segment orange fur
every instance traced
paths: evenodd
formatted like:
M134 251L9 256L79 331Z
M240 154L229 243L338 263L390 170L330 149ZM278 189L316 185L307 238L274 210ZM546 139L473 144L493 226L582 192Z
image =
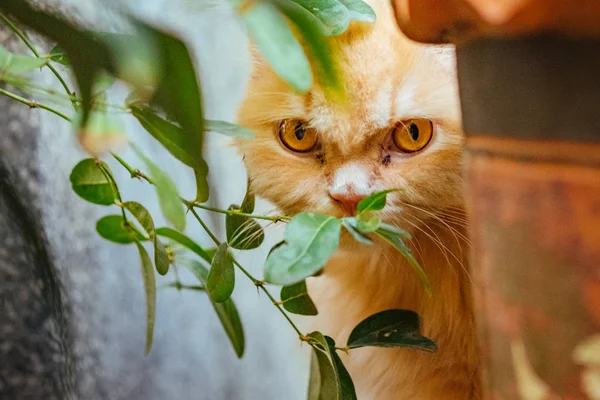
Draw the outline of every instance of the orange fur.
M467 262L466 216L463 210L461 163L463 141L454 72L448 65L448 50L424 47L411 42L398 31L387 0L371 0L379 20L373 25L352 23L348 32L333 41L338 66L345 80L348 100L345 104L333 104L327 100L327 90L316 85L306 96L295 93L263 62L257 57L246 97L238 114L238 122L256 132L256 140L236 143L245 160L255 193L275 203L287 216L306 211L343 216L343 209L328 196L328 188L335 172L352 162L368 172L368 184L374 191L392 188L401 189L388 197L388 204L381 213L382 219L412 232L411 247L432 282L434 296L427 296L421 283L402 255L382 242L369 246L358 244L345 233L339 250L327 264L323 276L308 279L309 290L320 310L315 325L339 343L345 343L350 331L359 321L376 312L392 308L412 309L422 318L422 333L438 342L439 351L433 354L403 349L356 349L343 358L355 382L359 399L473 400L481 398L478 374L478 350L474 327L470 281ZM431 143L423 152L410 156L395 156L389 164L381 163L382 141L396 121L412 117L429 118L436 123L436 131ZM304 120L319 132L324 164L313 155L301 156L283 149L276 136L277 123L287 117Z

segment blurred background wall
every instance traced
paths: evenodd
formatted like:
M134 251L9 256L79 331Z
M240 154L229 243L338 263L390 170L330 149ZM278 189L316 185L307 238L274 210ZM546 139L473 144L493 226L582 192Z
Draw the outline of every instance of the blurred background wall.
M95 233L95 222L104 215L115 213L117 209L93 205L74 195L68 178L73 165L86 156L78 147L70 125L52 114L32 109L2 97L0 101L0 282L0 399L136 399L161 400L182 399L238 400L303 399L306 395L308 372L308 348L301 346L288 324L245 277L237 276L234 296L246 333L246 352L242 360L238 360L205 294L164 288L158 292L155 338L151 355L144 357L145 323L145 304L138 254L135 246L122 246L105 241ZM243 95L249 70L246 38L243 27L226 5L188 0L121 0L105 1L58 0L43 2L91 27L113 29L120 24L109 9L121 6L184 36L197 58L207 118L233 121L236 108ZM241 160L222 135L208 134L205 155L210 167L212 191L209 203L223 208L244 198L246 176ZM184 196L192 199L195 185L191 171L173 158L128 115L122 115L128 137L170 175ZM151 211L157 225L165 225L152 186L130 179L126 170L108 159L125 199L139 201ZM239 260L259 277L268 248L281 237L281 229L268 228L265 244L259 249L239 255ZM26 50L3 25L0 29L0 44L12 50ZM187 234L202 244L212 244L194 219L188 219ZM224 218L206 214L216 232L224 238ZM57 86L55 78L45 70L35 76L46 85ZM143 165L130 149L120 154L134 167ZM271 210L273 206L259 201L257 211ZM158 279L158 284L173 281L172 274ZM182 270L182 280L195 281ZM122 96L125 92L117 87L113 96ZM55 276L47 276L48 267L56 271ZM48 52L49 45L38 42Z

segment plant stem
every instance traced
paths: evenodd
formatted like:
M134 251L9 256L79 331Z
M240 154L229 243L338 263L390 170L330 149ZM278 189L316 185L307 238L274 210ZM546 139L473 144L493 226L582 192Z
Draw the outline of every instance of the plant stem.
M119 206L121 210L124 222L128 224L127 215L126 217L125 207L123 207L122 203L123 203L120 191L114 178L106 168L103 164L99 164L99 166L102 172L110 183L116 195L119 202Z
M257 215L245 213L238 210L224 210L208 206L202 204L194 203L193 206L199 208L206 210L228 215L235 215L253 218L257 219L268 220L276 223L278 222L291 220L291 217L285 216L271 216Z
M115 153L114 152L110 152L110 153L130 174L132 179L133 178L141 178L145 179L148 183L153 184L152 180L139 170L140 169L135 169L131 167L128 163Z
M29 100L18 95L8 91L0 88L0 94L1 94L19 102L23 103L31 108L41 108L51 112L55 114L69 122L72 122L71 118L67 117L66 115L55 109L47 105L31 100Z
M258 287L264 292L274 305L280 312L285 318L296 332L300 338L304 337L304 336L299 329L287 314L282 308L264 285L264 282L259 280L254 277L244 268L240 264L234 257L233 262L240 270L243 273ZM190 211L198 221L206 232L211 238L218 247L221 243L212 232L193 208L190 208Z
M258 219L271 221L274 223L291 220L291 218L286 216L272 216L256 215L242 212L238 210L225 210L196 203L189 202L183 199L182 200L186 206L190 207L190 206L210 211L228 215L235 215ZM132 178L136 177L145 179L148 183L153 184L153 182L143 173L139 170L132 167L124 160L116 154L111 152L111 155L130 173Z
M35 56L39 58L40 56L32 42L28 39L24 32L19 29L9 18L2 13L0 11L0 19L4 21L10 28L14 33L18 35L21 39L34 54Z
M183 284L177 281L158 286L160 287L157 288L167 288L172 287L178 289L176 290L186 289L199 291L203 291L207 290L203 286L199 285L189 285Z
M38 85L26 79L10 75L0 76L0 81L3 81L22 90L27 93L46 96L50 96L53 101L62 103L66 102L79 101L78 97L74 94L69 95L65 93L57 93L56 89ZM95 94L93 101L94 106L110 108L112 113L131 114L131 111L127 108L123 106L97 100L98 94Z
M0 13L0 17L10 28L14 33L18 35L21 39L32 52L36 57L40 58L40 55L33 43L29 39L22 30L21 30L11 21L4 14ZM70 97L73 95L65 81L60 74L48 60L46 65L52 72L60 82L64 89ZM71 97L71 102L75 110L79 109L78 108L76 101Z
M219 213L239 215L255 218L263 217L263 219L267 219L276 222L275 219L282 220L287 220L291 218L287 217L271 217L257 216L245 213L228 211L206 206L202 206L198 204L192 204L184 199L181 200L187 207L188 205L190 211L214 243L218 246L222 243L218 239L193 208L196 207ZM262 290L274 305L286 319L302 340L304 336L299 329L264 285L263 281L259 280L253 276L234 258L233 262L240 271L245 275L258 287ZM134 177L139 176L138 174L139 170L134 169L123 159L114 153L110 154ZM146 178L148 182L152 184L150 180Z

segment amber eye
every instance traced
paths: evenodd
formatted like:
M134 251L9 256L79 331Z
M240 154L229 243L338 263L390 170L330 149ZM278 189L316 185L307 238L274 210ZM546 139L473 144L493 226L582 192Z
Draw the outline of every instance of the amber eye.
M402 121L395 126L392 135L393 142L400 151L408 153L416 152L423 149L431 140L433 132L433 123L427 119L411 119Z
M316 130L311 128L306 127L304 122L296 120L285 120L280 123L278 130L279 137L284 146L293 151L303 153L309 152L315 148L318 140L318 136Z

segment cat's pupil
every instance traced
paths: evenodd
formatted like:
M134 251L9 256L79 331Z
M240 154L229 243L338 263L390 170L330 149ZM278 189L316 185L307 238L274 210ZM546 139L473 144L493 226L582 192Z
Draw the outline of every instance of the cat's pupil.
M413 123L411 123L409 127L409 132L411 136L414 141L418 140L419 136L419 129L417 125Z
M303 124L302 123L298 123L295 127L295 135L296 137L299 141L303 139L306 133L306 131Z

